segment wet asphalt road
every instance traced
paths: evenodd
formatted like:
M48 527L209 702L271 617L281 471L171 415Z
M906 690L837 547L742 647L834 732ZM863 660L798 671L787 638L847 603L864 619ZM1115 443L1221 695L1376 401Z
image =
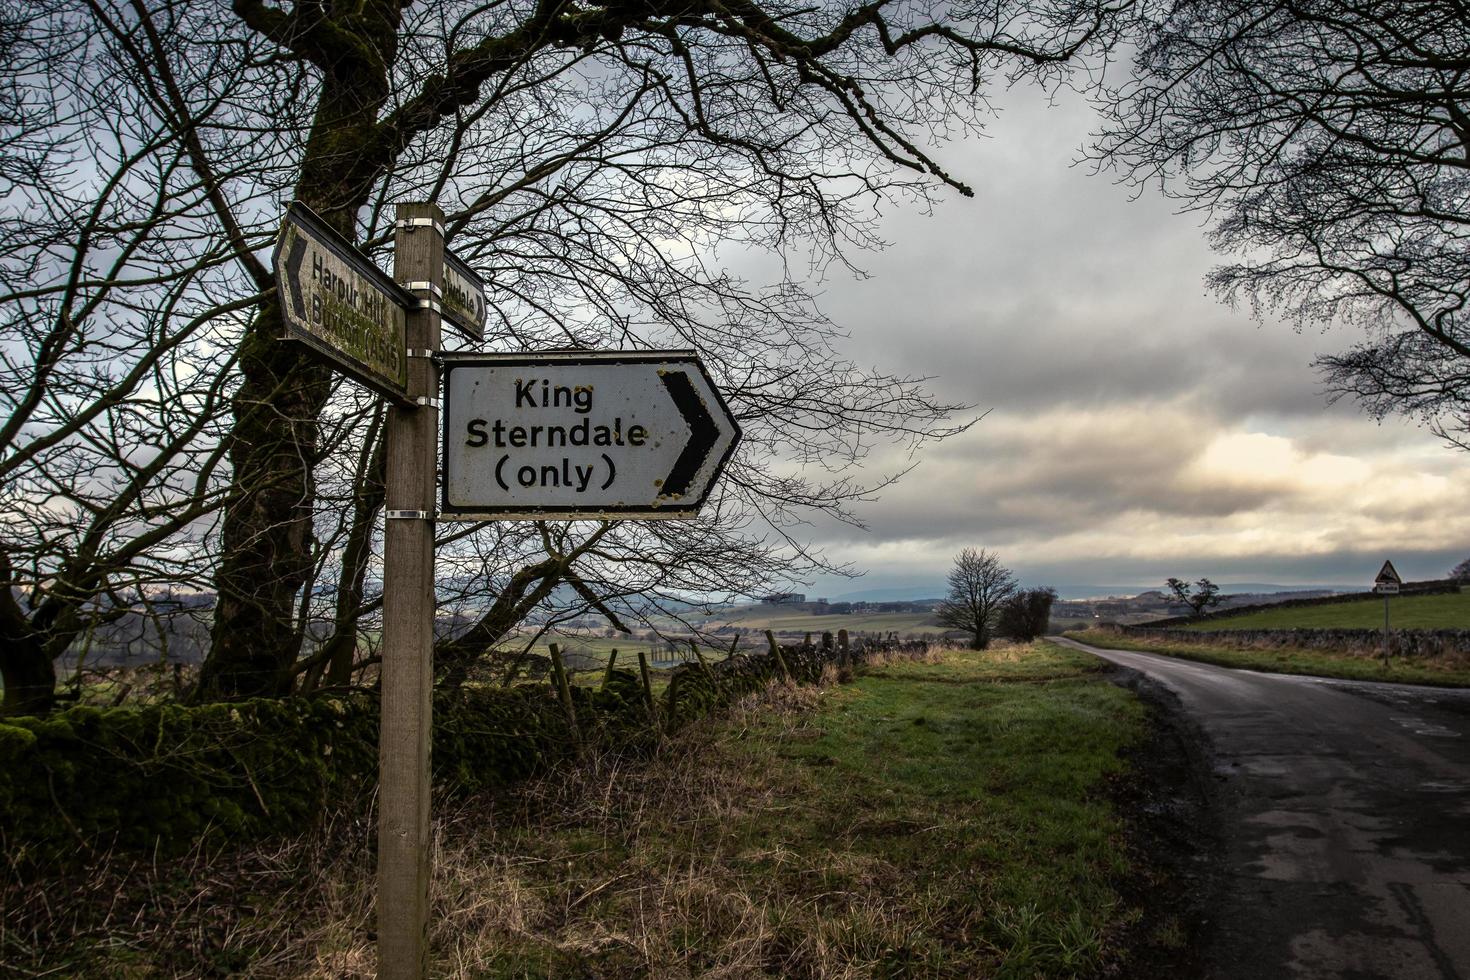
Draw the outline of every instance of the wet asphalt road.
M1205 739L1226 863L1208 903L1204 958L1210 978L1382 978L1470 980L1470 691L1318 679L1229 669L1148 654L1099 649L1063 640L1070 645L1143 673L1170 688Z

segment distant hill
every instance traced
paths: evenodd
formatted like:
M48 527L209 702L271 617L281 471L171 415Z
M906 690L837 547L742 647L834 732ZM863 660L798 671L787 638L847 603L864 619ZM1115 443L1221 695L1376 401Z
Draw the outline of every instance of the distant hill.
M915 587L876 588L849 592L830 597L832 602L880 602L909 601L925 599L936 599L946 595L947 587L941 579L934 584Z
M1045 584L1057 589L1059 598L1066 600L1095 599L1110 597L1131 597L1162 590L1163 582L1140 584L1060 584L1023 580L1022 584L1027 587ZM942 580L933 584L911 587L876 588L844 593L829 597L833 602L885 602L940 598L946 594L948 588ZM1304 592L1318 593L1364 591L1371 583L1326 585L1318 584L1288 585L1252 582L1220 583L1222 592L1228 594L1244 593L1257 595Z

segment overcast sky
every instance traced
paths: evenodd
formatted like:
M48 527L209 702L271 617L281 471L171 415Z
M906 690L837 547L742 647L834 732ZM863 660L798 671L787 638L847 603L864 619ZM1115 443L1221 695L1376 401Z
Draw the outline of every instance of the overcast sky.
M815 596L941 582L955 552L966 546L992 548L1029 583L1161 584L1169 575L1229 582L1368 585L1387 556L1406 578L1440 577L1470 550L1470 459L1405 420L1376 424L1350 404L1327 405L1311 363L1314 354L1344 348L1357 336L1349 327L1300 335L1283 323L1261 323L1207 295L1201 278L1220 259L1209 251L1199 216L1182 215L1155 193L1131 201L1129 190L1072 163L1093 119L1077 99L1051 108L1035 93L1013 93L986 138L942 149L940 162L977 191L973 200L951 194L931 216L892 205L882 227L891 249L859 259L873 277L859 282L837 273L823 285L825 309L852 333L847 350L856 361L892 372L934 375L937 393L990 413L966 434L928 448L907 480L858 511L870 530L818 525L810 532L833 555L869 572L858 581L819 580L805 589Z

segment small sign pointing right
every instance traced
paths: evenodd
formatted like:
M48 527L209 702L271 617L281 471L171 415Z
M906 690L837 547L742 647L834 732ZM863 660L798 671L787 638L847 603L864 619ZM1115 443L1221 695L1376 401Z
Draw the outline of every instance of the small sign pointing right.
M487 302L484 282L471 267L446 248L444 256L444 286L442 300L442 315L471 340L483 341L487 314Z
M691 351L607 352L570 351L496 355L470 354L445 356L444 490L441 516L453 520L687 519L695 517L740 439L740 427L698 358Z

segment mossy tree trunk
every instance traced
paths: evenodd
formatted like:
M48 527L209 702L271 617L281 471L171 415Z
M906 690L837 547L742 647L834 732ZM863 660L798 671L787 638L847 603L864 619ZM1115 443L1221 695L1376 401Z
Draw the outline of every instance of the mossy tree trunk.
M56 674L53 661L36 637L14 637L7 632L0 636L0 677L4 684L3 702L0 702L0 715L43 715L50 711L55 702Z
M16 584L9 555L0 548L0 679L4 685L3 701L0 705L0 715L44 714L51 710L55 700L56 676L53 659L43 640L43 635L15 599Z
M318 458L319 418L330 392L331 370L305 354L297 344L283 343L280 305L272 301L263 306L243 339L240 361L242 383L233 401L234 424L227 443L235 484L222 524L222 558L215 578L218 596L210 649L201 673L199 697L206 700L285 695L291 690L302 633L296 618L297 595L312 570L314 490L313 468ZM321 93L294 195L349 239L356 239L356 218L383 172L382 154L367 152L375 143L378 118L388 95L387 69L396 59L400 12L397 2L367 3L354 13L331 19L331 30L283 37L303 57L315 62L324 72ZM257 7L251 27L271 31L270 12Z

